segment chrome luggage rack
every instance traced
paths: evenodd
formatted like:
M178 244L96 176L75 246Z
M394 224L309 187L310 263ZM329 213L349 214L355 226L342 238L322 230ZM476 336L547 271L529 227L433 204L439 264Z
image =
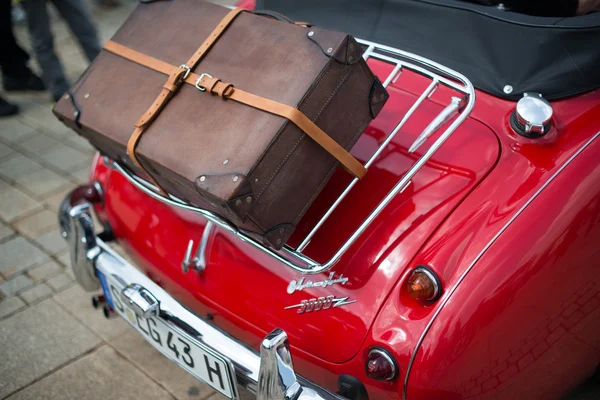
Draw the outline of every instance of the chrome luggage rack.
M149 195L169 205L196 212L218 226L232 233L243 241L248 243L293 269L304 274L316 274L330 269L355 242L371 223L396 195L400 193L408 186L415 175L466 119L473 109L475 102L475 91L470 81L461 74L423 57L390 47L363 40L357 41L366 48L363 56L365 60L372 58L388 63L394 66L392 71L383 82L384 87L396 82L404 70L409 70L431 79L431 83L419 97L369 159L364 166L368 169L423 102L427 98L433 94L440 84L452 89L460 94L459 98L453 97L450 103L425 129L409 149L409 153L413 152L442 126L456 116L453 122L409 169L361 224L327 262L319 263L302 254L316 233L357 183L359 178L354 178L297 247L293 248L287 245L279 251L267 247L238 229L231 223L210 211L195 207L172 195L168 197L161 195L156 187L127 171L115 162L109 161L111 165L128 179L134 185Z

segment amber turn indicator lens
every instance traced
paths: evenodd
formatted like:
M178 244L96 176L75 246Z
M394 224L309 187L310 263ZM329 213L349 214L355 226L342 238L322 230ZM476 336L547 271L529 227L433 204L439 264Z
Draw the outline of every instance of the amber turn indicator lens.
M407 283L407 290L411 297L422 302L431 302L438 299L441 292L439 280L433 271L424 267L417 267L410 276Z

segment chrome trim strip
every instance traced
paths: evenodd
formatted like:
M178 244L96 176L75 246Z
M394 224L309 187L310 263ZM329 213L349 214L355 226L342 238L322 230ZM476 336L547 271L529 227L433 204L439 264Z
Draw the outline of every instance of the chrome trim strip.
M542 192L568 165L600 135L600 130L576 151L525 203L495 235L477 255L460 277L452 289L446 295L435 312L419 338L410 359L406 372L404 381L402 399L406 400L408 382L411 369L419 349L435 320L464 279L474 266L494 243L525 210Z
M394 48L362 40L357 41L368 48L363 55L365 60L372 58L395 65L384 82L386 86L393 80L397 79L405 68L432 79L431 83L373 154L365 164L368 169L423 101L433 93L440 83L463 94L468 100L465 106L451 124L408 170L377 206L327 262L319 263L301 253L309 245L312 238L351 190L357 184L357 179L352 180L343 192L296 249L286 246L280 252L269 248L240 231L232 224L219 216L209 211L194 207L171 195L164 197L150 184L130 174L115 162L111 164L136 186L147 194L164 203L198 213L217 225L235 235L243 241L262 251L296 271L305 274L317 274L332 268L390 202L409 185L414 176L467 118L473 109L475 102L475 91L470 81L460 73L420 56Z

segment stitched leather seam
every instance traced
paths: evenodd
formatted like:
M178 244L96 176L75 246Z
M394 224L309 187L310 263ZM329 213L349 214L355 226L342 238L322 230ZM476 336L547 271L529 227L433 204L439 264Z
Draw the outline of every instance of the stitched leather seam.
M277 174L281 167L287 160L295 150L299 144L304 138L307 135L302 132L302 133L297 141L278 166L267 180L261 189L258 193L255 198L255 204L257 203L263 193ZM308 94L301 102L303 105L313 95L316 89L323 79L324 79L332 64L333 63L329 62L321 74L320 78L313 87L310 94ZM288 127L289 121L283 124L283 126L279 133L277 138L274 142L265 153L269 151L277 145L283 138L282 132ZM318 115L312 119L313 123L318 117ZM297 108L300 109L301 105Z
M251 215L250 216L249 212L247 216L250 221L263 232L265 232L268 230L262 226L263 225Z
M335 95L339 91L340 87L344 84L347 79L352 71L351 68L346 68L348 69L348 71L344 76L342 80L334 90L329 97L320 110L315 118L315 120L321 115L323 111L330 102Z
M266 189L292 154L303 140L308 136L303 132L302 132L301 136L284 158L268 180L262 190L257 195L255 201L256 205L259 201L261 196ZM345 82L352 71L350 67L341 81L338 85L332 92L327 100L317 114L312 120L314 122L318 119L326 107L330 102L343 84ZM318 85L315 85L310 95L306 97L303 103L307 101L314 94L315 90ZM320 81L325 78L326 73L323 73ZM332 64L333 63L328 63L327 71ZM281 140L282 134L277 140Z

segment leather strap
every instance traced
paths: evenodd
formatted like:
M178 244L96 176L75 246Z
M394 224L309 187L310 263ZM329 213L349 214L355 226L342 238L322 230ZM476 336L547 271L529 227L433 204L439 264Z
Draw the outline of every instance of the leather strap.
M206 75L201 76L191 73L182 80L188 84L201 87L211 94L215 94L224 99L229 99L287 119L291 121L340 162L345 169L358 178L362 178L366 172L365 167L348 152L321 129L305 115L297 109L288 105L255 95L237 88L230 84L221 82L218 78L214 78ZM108 41L103 48L126 59L164 74L169 74L174 67L162 61L111 41Z
M292 122L341 163L347 171L361 179L367 171L363 165L304 114L296 108L235 88L231 84L222 82L216 78L211 78L204 76L196 84L197 87L201 87L211 94L215 94L224 99L230 99L263 111L286 118Z
M221 21L217 27L213 30L209 36L187 62L179 67L175 67L163 62L159 62L161 68L161 72L166 73L169 77L163 88L148 110L142 115L135 125L136 127L128 142L127 148L127 152L130 158L138 168L143 169L163 195L168 195L160 186L152 176L141 164L137 158L135 151L138 143L145 130L159 114L181 85L202 58L231 23L245 9L239 8L235 8L230 11ZM133 51L124 46L119 45L115 42L109 41L109 46L105 45L104 48L116 54L123 52L127 53Z
M230 24L239 14L245 10L241 8L235 8L230 11L221 21L205 41L194 54L190 58L186 64L188 66L193 70L197 64L204 56L209 49L213 46L216 41L225 30Z

